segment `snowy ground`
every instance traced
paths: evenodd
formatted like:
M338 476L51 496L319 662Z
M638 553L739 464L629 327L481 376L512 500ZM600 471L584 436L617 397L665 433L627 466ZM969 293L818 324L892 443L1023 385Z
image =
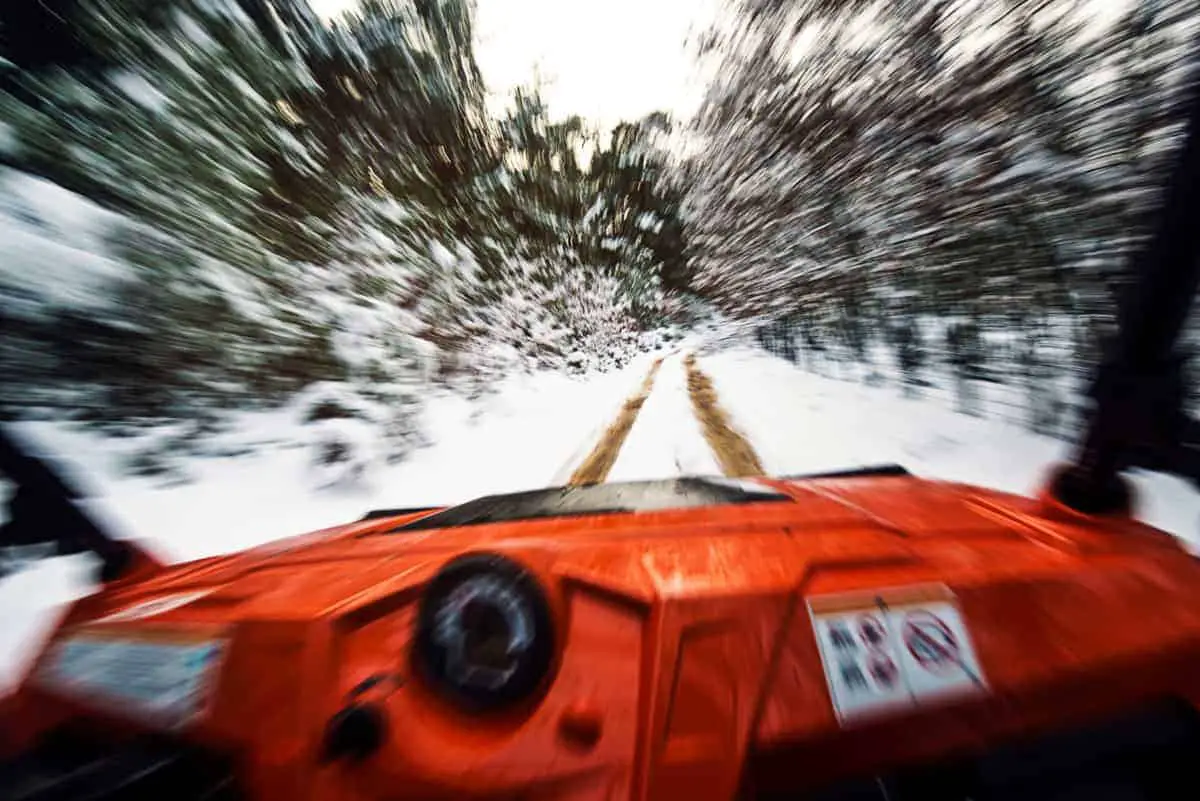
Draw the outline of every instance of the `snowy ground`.
M676 475L719 475L721 471L702 436L700 428L693 415L687 392L683 353L675 353L665 358L653 386L608 476L609 481L629 481L653 479Z
M98 496L91 508L113 531L145 541L168 559L182 560L241 549L258 543L355 519L371 508L457 503L480 495L563 484L596 442L627 397L638 388L655 356L647 354L619 372L576 379L552 373L515 377L478 402L450 395L433 398L426 413L426 429L433 443L397 466L375 469L364 488L313 491L304 449L280 445L238 458L194 458L187 464L195 482L164 489L160 480L121 478L112 444L52 423L25 423L18 431L58 458ZM769 474L795 474L895 461L920 475L963 481L1020 493L1032 493L1050 465L1067 454L1064 442L1031 434L1012 422L958 415L943 397L903 398L897 386L868 387L857 381L817 376L755 349L728 349L699 359L736 427L751 441ZM622 480L720 472L693 416L687 393L681 352L668 356L608 478ZM53 559L0 582L0 688L11 683L64 602L86 590L86 559ZM1139 475L1143 519L1190 541L1199 539L1200 497L1182 481L1159 475ZM287 422L262 416L255 418L255 436L266 442L286 430Z
M722 405L756 449L766 471L773 475L801 474L869 464L896 463L923 477L959 481L1025 495L1036 492L1051 465L1069 457L1069 442L1033 434L1013 420L969 416L954 411L952 399L942 394L907 399L894 383L872 388L856 379L842 380L818 376L759 350L733 349L699 359L699 366L711 377ZM1200 495L1183 480L1160 474L1141 473L1133 477L1140 493L1139 517L1192 543L1200 543Z

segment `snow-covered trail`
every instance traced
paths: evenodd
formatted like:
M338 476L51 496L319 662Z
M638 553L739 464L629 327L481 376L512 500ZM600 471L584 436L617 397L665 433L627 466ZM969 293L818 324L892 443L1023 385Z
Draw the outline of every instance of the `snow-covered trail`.
M607 481L629 481L661 478L682 475L721 475L721 470L704 440L689 401L683 352L677 352L664 359L654 384L620 452L607 477Z
M662 365L662 359L658 359L653 364L636 391L626 399L621 408L597 440L591 450L572 472L566 484L572 486L584 486L601 482L605 480L619 454L628 435L654 385L657 374Z
M758 349L737 349L698 358L699 365L711 378L722 406L754 446L768 475L800 474L895 462L922 476L964 482L1025 495L1035 494L1051 465L1069 457L1069 443L1035 434L1008 422L959 414L938 400L902 397L898 386L868 387L858 382L819 377ZM1181 479L1159 474L1139 473L1133 477L1140 493L1139 516L1147 522L1193 543L1200 543L1200 495Z

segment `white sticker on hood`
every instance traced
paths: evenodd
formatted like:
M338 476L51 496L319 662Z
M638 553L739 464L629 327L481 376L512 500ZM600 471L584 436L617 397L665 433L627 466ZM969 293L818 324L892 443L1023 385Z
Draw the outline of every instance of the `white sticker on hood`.
M136 636L109 636L105 630L84 630L53 644L36 678L52 689L113 713L144 720L152 725L175 729L187 725L203 714L209 702L226 644L224 640L204 634L173 632L165 639L140 639Z
M809 610L835 712L842 723L880 713L905 711L930 703L987 692L987 684L956 597L946 585L919 585L813 597L809 598Z

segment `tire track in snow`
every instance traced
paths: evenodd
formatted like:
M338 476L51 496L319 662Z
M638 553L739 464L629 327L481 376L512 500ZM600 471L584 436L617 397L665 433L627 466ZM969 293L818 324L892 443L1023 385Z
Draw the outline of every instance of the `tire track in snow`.
M589 410L586 416L592 421L586 436L579 437L568 457L560 461L547 486L567 486L571 477L603 438L612 420L619 414L629 397L638 392L657 355L646 353L646 358L634 361L620 371L622 387L617 388L615 378L612 392L606 392L606 408L597 408L594 412ZM656 387L661 383L656 378Z
M652 365L638 390L624 404L597 444L571 476L568 482L568 486L580 486L599 483L604 481L617 458L628 434L641 408L651 391L656 376L664 360L660 357Z
M687 375L682 354L672 354L665 359L659 371L652 391L642 407L618 457L609 472L606 481L619 482L665 479L676 476L718 476L722 474L720 466L704 437L701 425L694 415L687 388Z
M689 353L684 362L687 373L687 386L694 414L700 424L705 439L725 475L731 478L751 477L765 475L765 471L757 454L747 438L735 429L730 418L720 405L711 380L697 367L694 353Z

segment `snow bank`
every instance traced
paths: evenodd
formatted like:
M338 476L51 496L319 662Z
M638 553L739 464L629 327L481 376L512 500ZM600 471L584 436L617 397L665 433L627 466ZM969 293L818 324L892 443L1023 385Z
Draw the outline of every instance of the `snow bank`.
M768 474L800 474L882 463L898 463L925 477L969 483L1019 494L1034 494L1051 466L1069 457L1070 444L1060 439L1036 435L1013 422L957 414L948 400L934 397L903 398L899 386L873 387L814 375L758 350L740 348L700 358L700 365L715 385L722 405L754 445ZM1200 494L1182 481L1162 474L1138 473L1133 478L1141 494L1139 512L1142 520L1191 542L1200 542Z
M178 467L193 479L187 484L164 487L161 479L128 476L123 463L141 447L142 439L108 439L59 421L26 421L14 427L64 467L93 497L89 503L122 535L146 541L170 560L185 560L238 550L268 541L356 519L370 508L458 503L485 494L539 488L554 483L559 470L573 468L573 460L611 410L617 408L649 367L645 356L623 371L578 378L551 372L511 376L477 401L444 391L431 394L422 412L422 427L434 444L420 449L399 465L377 465L368 486L338 487L319 491L312 489L308 425L297 419L299 405L272 412L245 412L232 417L230 428L207 437L193 453L177 455ZM325 420L333 426L327 434L358 439L362 431L345 432L350 416ZM310 399L327 396L327 386L306 395ZM357 441L367 451L370 441ZM357 398L339 395L347 403Z

